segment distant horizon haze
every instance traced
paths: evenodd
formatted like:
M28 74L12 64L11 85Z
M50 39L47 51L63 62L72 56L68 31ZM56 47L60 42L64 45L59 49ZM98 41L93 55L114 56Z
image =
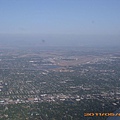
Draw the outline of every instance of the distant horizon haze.
M27 45L33 44L34 45L40 44L46 46L116 46L120 45L120 0L19 0L21 1L13 0L0 0L0 44L8 45L12 44L16 44ZM35 42L37 41L38 43Z
M3 35L4 34L0 35L0 45L2 45L11 46L13 43L13 46L17 45L18 46L23 46L21 45L27 46L32 45L36 46L34 45L41 46L74 46L72 47L79 46L89 46L93 47L100 46L106 47L104 46L120 46L120 35L108 35L110 36L106 35L77 35L65 34L67 35L63 34L59 35L58 34L56 35L50 34L44 35L46 34L37 35L39 34L34 35L18 34L5 34Z

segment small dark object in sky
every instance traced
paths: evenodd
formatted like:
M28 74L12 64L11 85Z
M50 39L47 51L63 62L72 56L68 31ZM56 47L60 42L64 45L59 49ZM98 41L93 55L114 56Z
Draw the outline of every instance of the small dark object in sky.
M92 20L92 24L96 23L94 22L96 21Z
M45 43L45 40L42 40L42 43Z

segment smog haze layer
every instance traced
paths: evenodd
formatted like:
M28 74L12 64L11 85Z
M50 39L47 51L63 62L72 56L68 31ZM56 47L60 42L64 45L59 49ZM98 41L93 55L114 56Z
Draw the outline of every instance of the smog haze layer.
M14 0L8 1L10 0L1 0L0 3L0 46L56 46L110 46L118 46L120 43L120 34L119 36L120 30L120 13L119 15L120 7L120 1L116 0L111 0L107 1L103 0L99 1L93 0L84 0L86 1L80 0L74 0L76 1L70 0L65 0L67 1L62 0L58 1L54 0L51 1L47 0L35 0L37 1L29 0L24 0L18 1Z

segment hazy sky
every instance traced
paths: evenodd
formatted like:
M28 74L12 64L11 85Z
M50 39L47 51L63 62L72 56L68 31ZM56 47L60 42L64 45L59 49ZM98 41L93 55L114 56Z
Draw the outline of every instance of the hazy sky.
M57 43L60 44L73 44L75 39L78 44L75 43L76 45L81 44L80 41L85 41L89 44L89 42L94 42L94 41L99 44L100 42L105 40L107 43L108 39L112 44L115 41L119 43L120 39L120 0L0 0L0 40L13 39L23 39L21 40L28 39L34 40L37 39L47 39L46 41L52 40ZM84 42L83 43L84 46Z

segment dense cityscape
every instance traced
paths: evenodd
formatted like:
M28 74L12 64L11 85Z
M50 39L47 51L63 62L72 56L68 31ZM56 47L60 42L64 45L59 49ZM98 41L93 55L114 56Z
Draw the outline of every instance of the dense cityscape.
M0 120L120 120L120 0L0 0Z
M118 109L120 104L120 53L119 49L115 48L108 49L102 48L89 48L79 47L75 48L69 47L65 47L59 48L51 47L46 49L42 48L23 48L25 49L18 48L14 48L0 49L0 119L3 120L97 120L106 120L107 116L100 116L88 117L83 115L86 113L97 113L95 112L104 113L111 113Z

